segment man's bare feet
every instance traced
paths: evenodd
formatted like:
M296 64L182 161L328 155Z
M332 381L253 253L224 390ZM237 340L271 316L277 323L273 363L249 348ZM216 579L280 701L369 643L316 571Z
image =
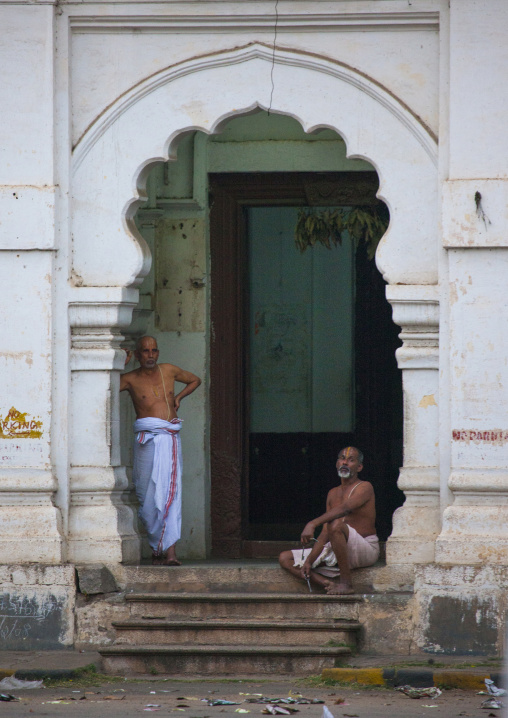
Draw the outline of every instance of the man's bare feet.
M343 582L337 583L331 581L325 586L325 590L328 595L349 595L354 593L354 590L351 584L348 584Z
M154 552L152 554L152 565L167 566L181 566L181 562L175 557L177 556L171 557L166 556L163 554L158 554Z
M166 558L162 560L161 565L170 566L181 566L181 562L175 557L176 558Z

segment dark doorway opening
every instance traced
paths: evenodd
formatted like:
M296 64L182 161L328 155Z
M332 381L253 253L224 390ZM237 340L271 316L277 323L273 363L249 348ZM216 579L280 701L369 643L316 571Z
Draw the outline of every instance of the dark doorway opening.
M276 555L284 543L296 541L305 522L323 511L327 491L337 483L335 463L338 450L345 445L357 445L366 453L363 477L374 484L378 513L378 534L383 541L390 534L392 513L403 501L403 494L395 487L402 458L402 399L401 376L396 366L395 351L400 342L385 295L385 283L362 243L352 254L351 269L352 301L344 310L350 313L352 388L346 419L333 423L321 408L326 402L326 380L306 410L303 394L299 406L298 393L286 394L287 403L296 402L288 411L283 393L269 405L270 387L255 387L264 370L252 333L255 318L251 310L252 278L249 266L258 261L252 254L252 228L260 214L257 208L328 206L344 207L381 205L375 194L379 183L375 172L347 172L339 173L271 173L210 175L210 225L212 276L211 339L211 401L212 555L230 557ZM335 363L332 346L341 337L329 332L330 360L328 364L322 336L316 340L322 354L320 366L311 363L310 376L319 374ZM298 317L305 309L305 298L293 301L290 319L286 312L270 318L271 323L298 324ZM304 330L295 330L292 372L306 361L299 348L306 343ZM269 256L266 265L257 268L258 274L269 273L271 261ZM270 351L284 351L282 344L276 342ZM276 380L289 384L283 371ZM256 410L256 392L262 397ZM317 418L307 422L309 413ZM331 282L329 273L323 283Z

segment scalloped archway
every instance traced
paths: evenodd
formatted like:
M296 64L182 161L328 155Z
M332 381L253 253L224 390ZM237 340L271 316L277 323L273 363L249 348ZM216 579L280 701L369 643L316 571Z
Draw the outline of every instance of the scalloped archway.
M395 321L408 327L399 359L400 367L420 371L406 374L405 387L414 402L423 390L426 394L437 393L437 302L435 289L438 279L437 140L418 118L384 87L350 67L327 58L288 49L277 49L273 66L274 92L271 83L273 53L270 47L257 43L194 59L166 68L132 88L101 114L79 140L73 152L72 197L73 276L75 287L72 301L74 392L72 401L78 403L87 397L88 382L79 376L92 368L102 372L122 369L121 354L117 351L121 326L126 326L137 295L134 289L147 274L151 262L147 245L134 227L133 217L144 196L145 179L154 163L175 158L179 137L191 130L216 133L227 119L259 107L294 117L308 133L321 126L333 129L345 139L348 157L363 158L374 166L380 178L379 196L390 208L390 226L378 248L375 262L394 291L388 296L396 312ZM405 562L432 559L436 526L429 527L429 507L438 512L439 490L437 459L431 450L437 429L437 414L426 427L418 424L418 410L406 404L406 412L411 415L411 426L406 426L405 443L411 446L409 464L403 469L401 486L409 499L395 518L391 561L406 556ZM126 485L112 458L103 475L104 490L90 479L96 462L87 460L80 448L74 490L86 492L92 484L105 495ZM107 560L105 555L70 549L76 560ZM108 392L115 396L117 372L113 371L111 382L103 385L104 405L108 407ZM78 516L85 508L75 499L75 546L80 545ZM408 557L407 545L414 539L415 552ZM111 500L111 510L121 514L118 504ZM411 512L411 493L419 498ZM81 412L80 422L95 421ZM422 515L421 525L415 530L415 517ZM123 535L120 520L117 534Z
M275 90L271 99L272 49L260 44L253 45L196 59L170 67L145 80L121 97L99 117L78 142L73 154L73 210L74 272L86 286L130 286L138 284L147 271L149 259L143 241L134 229L132 218L143 197L146 176L153 163L171 158L179 135L189 130L216 131L227 118L245 113L257 106L295 117L306 131L325 126L336 130L346 141L348 157L359 157L371 162L380 177L379 197L390 207L391 225L378 250L377 263L383 275L390 284L435 284L437 280L437 150L435 138L407 108L383 87L349 67L326 58L290 50L278 50L275 56L274 78Z

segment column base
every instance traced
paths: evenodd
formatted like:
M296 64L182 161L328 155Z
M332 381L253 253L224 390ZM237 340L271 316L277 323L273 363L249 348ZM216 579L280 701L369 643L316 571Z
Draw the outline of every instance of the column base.
M425 564L434 562L435 546L435 537L422 536L410 539L409 537L390 537L387 542L386 547L386 563L390 566L400 564Z
M38 505L29 504L27 494L20 494L17 499L26 502L21 505L12 503L0 507L0 564L23 564L36 563L57 564L63 561L63 545L62 538L58 530L60 523L60 517L58 509L53 505L49 496L36 495L34 499ZM6 500L6 494L0 494L2 501Z
M139 563L141 554L141 539L137 532L137 520L134 507L130 505L130 491L88 491L72 493L69 520L68 560L79 564L102 563Z
M436 541L436 564L464 564L479 565L491 564L499 566L508 566L508 506L500 503L506 501L506 497L494 496L481 497L476 495L476 505L463 503L464 497L456 497L456 503L445 510L443 517L443 529ZM490 502L478 506L479 500Z
M109 564L139 564L141 553L139 537L126 536L113 538L99 539L74 539L69 542L68 553L70 561L84 565L100 563Z
M393 513L393 530L386 546L386 558L387 564L430 563L434 562L435 542L440 530L439 481L438 473L434 467L402 467L398 483L399 488L406 493L406 502Z

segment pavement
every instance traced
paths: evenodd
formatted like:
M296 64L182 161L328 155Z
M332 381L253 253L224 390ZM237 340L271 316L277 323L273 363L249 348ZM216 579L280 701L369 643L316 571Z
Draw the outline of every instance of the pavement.
M178 678L155 676L116 678L86 673L73 679L44 682L43 686L32 689L17 686L1 692L14 695L8 706L1 703L0 712L14 718L136 718L143 712L161 712L161 715L179 714L180 718L256 718L264 714L290 714L289 708L299 714L294 718L425 718L431 714L433 718L452 718L466 716L473 718L501 717L500 713L484 710L485 695L477 695L478 691L463 689L434 690L415 700L391 686L366 686L323 683L312 678L298 679L288 676L283 677L267 676L257 680L252 677L242 680L236 678L220 679L192 677ZM55 664L55 655L49 663ZM238 717L239 713L252 715ZM90 655L83 654L87 660Z
M415 687L442 686L449 688L483 690L485 678L490 678L498 686L505 685L502 659L470 656L431 656L424 655L412 656L370 656L361 654L349 658L347 664L341 667L324 669L321 677L329 683L335 681L342 684L351 683L355 685L391 687L408 684ZM101 672L101 657L98 652L69 650L21 651L0 651L0 679L14 674L19 679L34 680L48 678L74 679L79 676L80 670L93 664L99 673ZM186 677L175 676L176 681ZM230 678L242 679L242 675ZM260 676L260 681L267 678Z

